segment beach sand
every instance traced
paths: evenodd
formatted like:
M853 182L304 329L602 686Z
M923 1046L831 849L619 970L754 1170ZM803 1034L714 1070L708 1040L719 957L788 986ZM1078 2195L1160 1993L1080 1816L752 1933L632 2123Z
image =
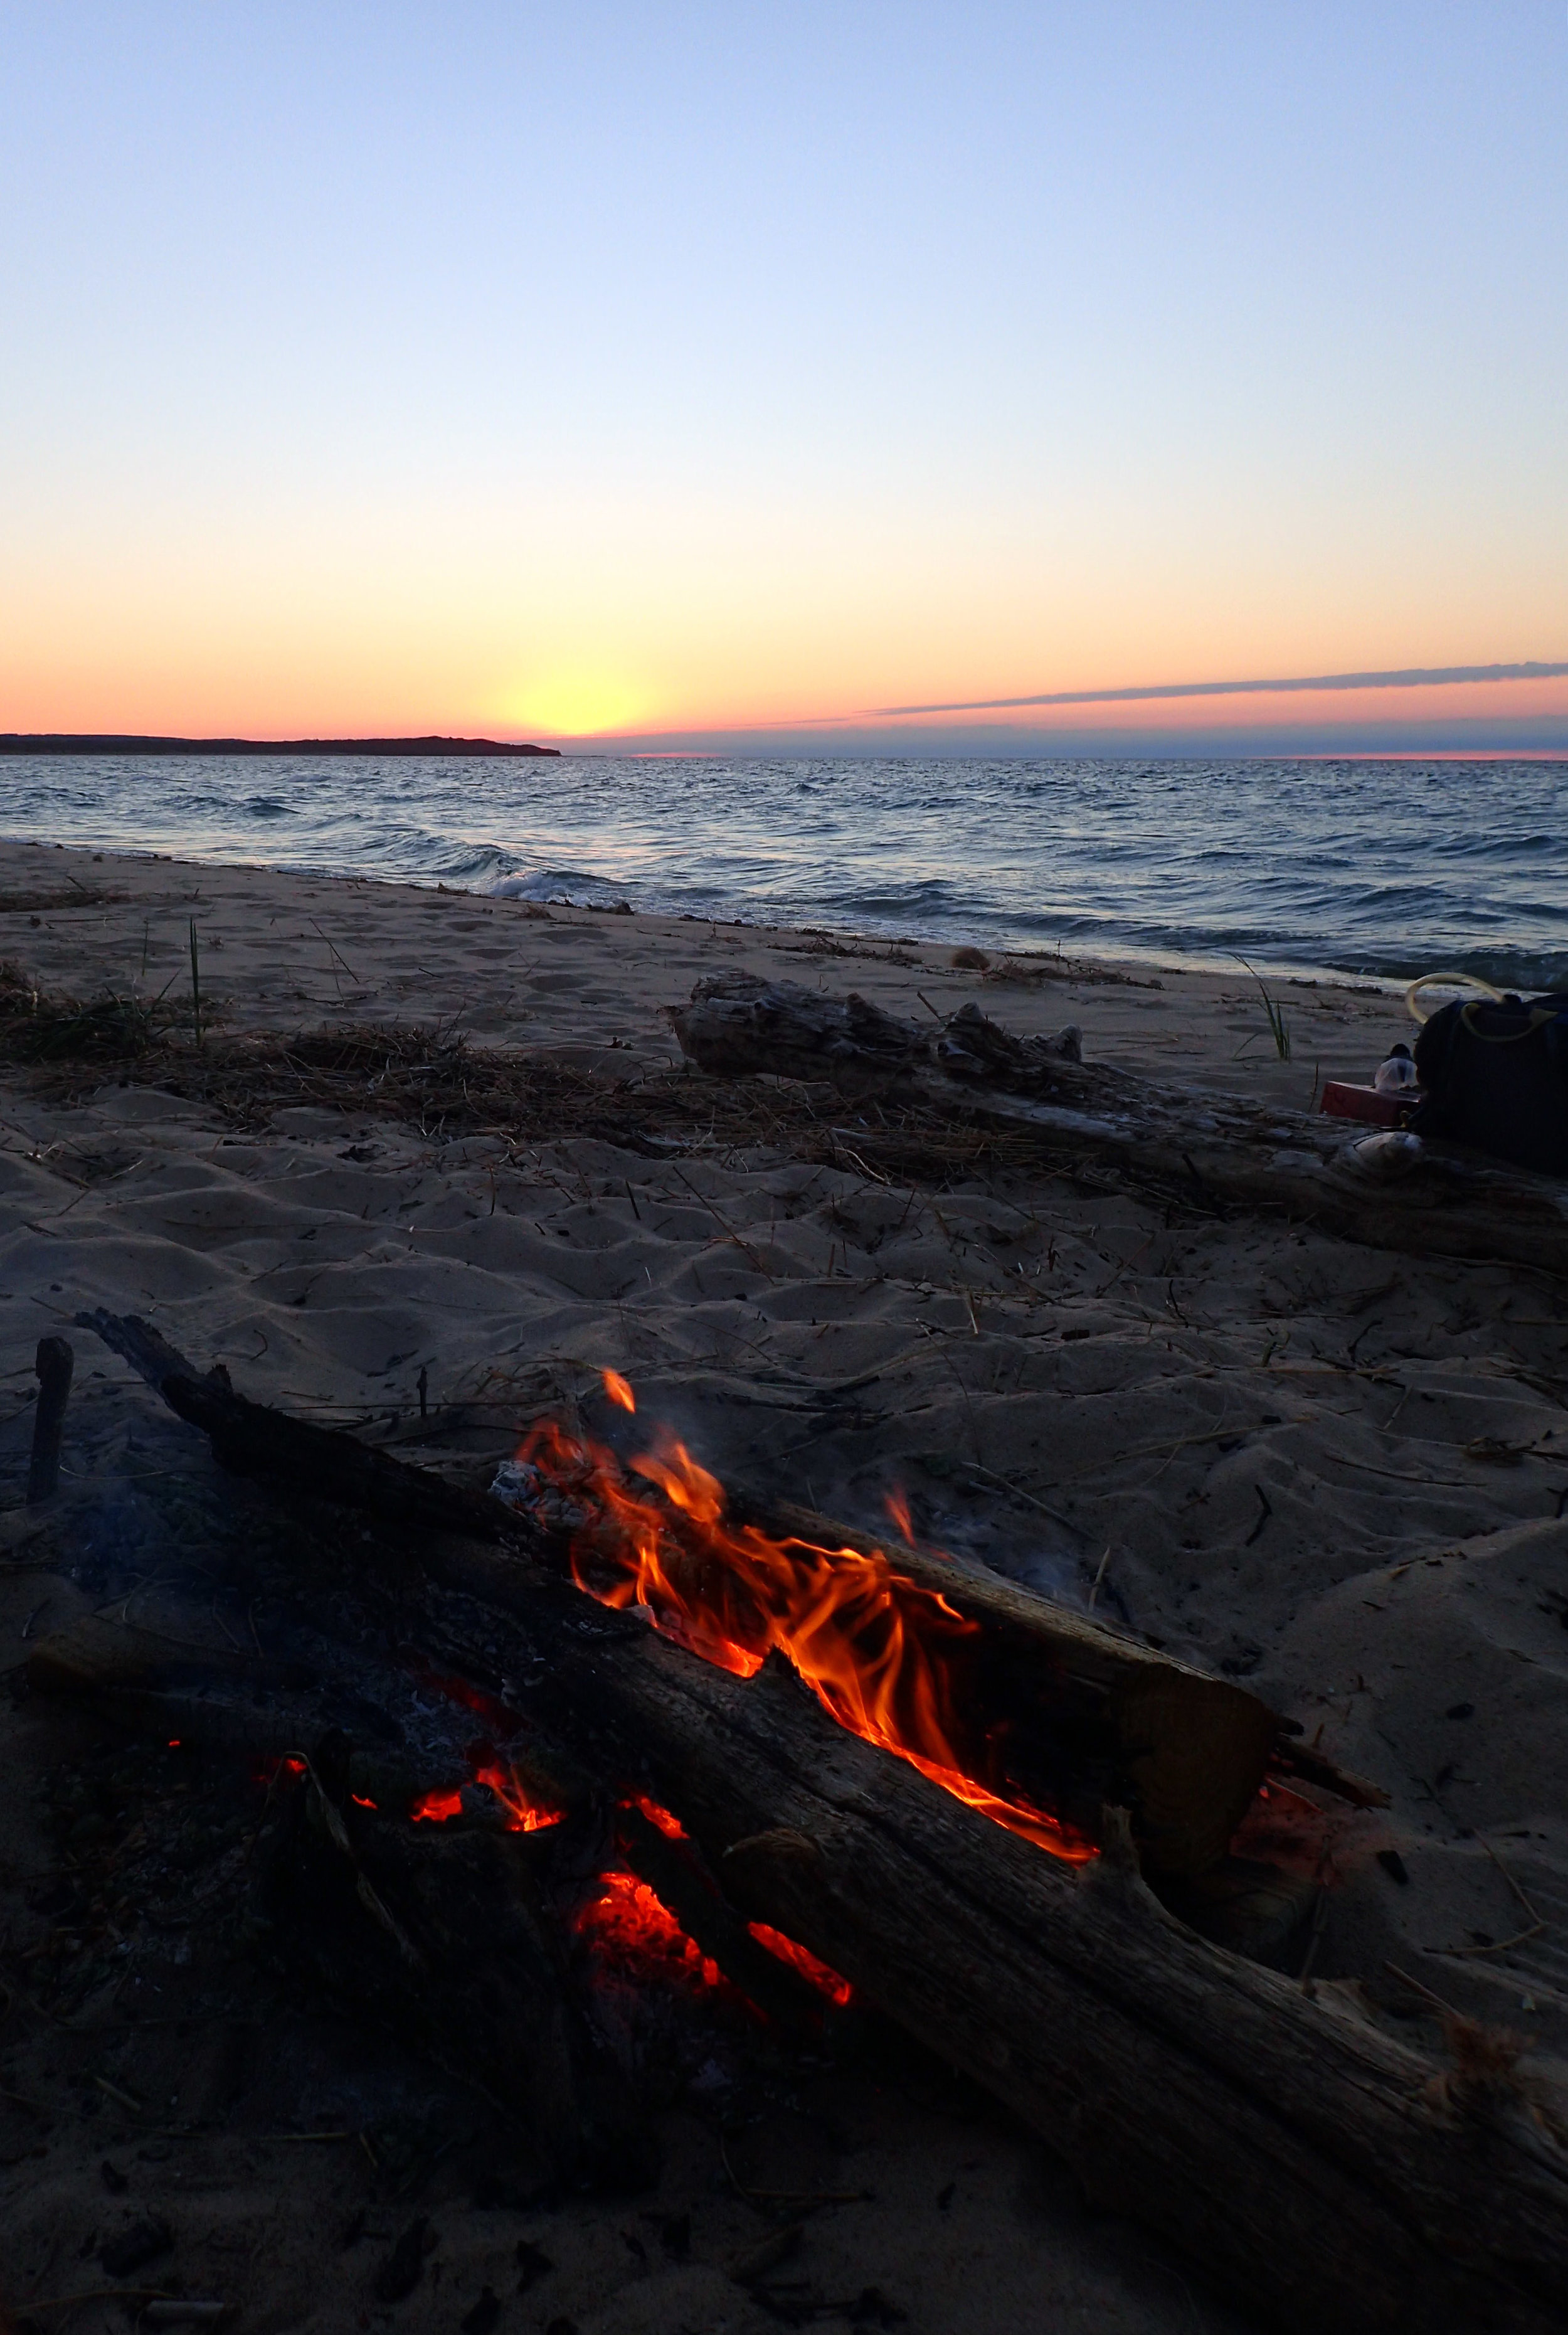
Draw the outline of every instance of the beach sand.
M1560 1285L1523 1267L1421 1260L1255 1218L1186 1216L1081 1173L916 1187L775 1153L695 1146L665 1157L598 1135L547 1144L297 1107L253 1126L116 1080L63 1103L12 1080L0 1103L0 1501L23 1497L37 1339L91 1304L146 1314L202 1363L223 1360L242 1392L482 1462L544 1409L600 1420L598 1371L611 1366L716 1469L878 1529L901 1487L923 1538L1080 1605L1095 1579L1110 1618L1205 1666L1243 1678L1393 1801L1337 1826L1318 1977L1356 1981L1432 2049L1437 2029L1389 1964L1560 2068L1568 2053L1568 1313ZM1247 974L1038 962L955 970L948 951L21 845L0 845L0 949L48 991L189 993L192 917L208 1014L227 1031L362 1022L439 1023L624 1081L679 1061L663 1011L718 969L780 974L920 1015L972 999L1018 1031L1081 1024L1088 1060L1305 1109L1322 1079L1364 1079L1408 1022L1398 996L1346 980L1273 984L1292 1024L1292 1059L1278 1061ZM268 2145L353 2090L335 2027L290 2011L242 2048L199 2008L179 1943L124 1909L114 2000L89 1997L66 2029L17 2001L0 2031L1 2105L2 2292L13 2307L102 2283L95 2247L135 2212L169 2217L188 2289L241 2301L247 2330L370 2325L370 2270L400 2220L355 2146ZM875 2192L811 2216L799 2273L832 2297L876 2289L928 2335L1017 2326L1127 2330L1238 2326L1190 2270L1124 2222L1089 2217L1069 2175L997 2112L911 2056L903 2066L801 2069L746 2102L749 2186ZM657 2195L531 2211L475 2207L455 2154L419 2196L441 2242L398 2325L455 2329L488 2282L517 2329L758 2330L773 2324L720 2267L764 2227L724 2172L714 2099L672 2107ZM0 1812L0 1914L11 1986L57 1932L47 1892L62 1854L36 1794L99 1736L82 1716L33 1699L0 1716L10 1789ZM205 1452L81 1332L65 1450L70 1500L109 1503ZM64 1569L0 1572L5 1668L92 1602ZM210 2127L201 2145L144 2137L102 2078ZM692 2215L690 2262L669 2260L644 2212ZM391 2058L374 2075L387 2098L430 2090L429 2074ZM518 2297L518 2242L539 2244L557 2268ZM345 2251L339 2232L367 2204L371 2237ZM93 2303L72 2325L121 2323ZM21 1564L23 1519L0 1519ZM419 1424L421 1371L436 1425Z

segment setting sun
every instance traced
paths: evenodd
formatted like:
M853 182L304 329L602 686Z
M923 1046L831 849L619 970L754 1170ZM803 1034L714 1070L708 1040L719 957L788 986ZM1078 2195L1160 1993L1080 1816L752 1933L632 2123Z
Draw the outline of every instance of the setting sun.
M571 737L598 734L622 729L640 719L646 719L653 711L649 692L638 686L587 669L556 673L508 693L505 705L505 719L525 729Z

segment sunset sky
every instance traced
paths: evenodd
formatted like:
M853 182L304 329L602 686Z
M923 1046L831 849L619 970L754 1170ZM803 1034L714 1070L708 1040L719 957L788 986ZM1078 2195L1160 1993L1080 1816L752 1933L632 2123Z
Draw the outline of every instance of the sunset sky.
M1022 707L986 702L1168 684L1568 661L1568 10L1560 0L887 4L545 5L27 0L0 7L7 134L0 151L0 729L271 734L429 732L801 750L1294 751L1568 745L1568 676Z

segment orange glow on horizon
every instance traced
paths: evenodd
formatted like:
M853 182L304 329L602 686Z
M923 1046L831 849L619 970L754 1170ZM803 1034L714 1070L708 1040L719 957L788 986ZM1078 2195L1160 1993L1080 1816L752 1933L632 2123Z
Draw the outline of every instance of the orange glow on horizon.
M1289 692L891 716L874 711L881 704L949 702L1264 670L1393 669L1404 661L1486 657L1495 643L1390 641L1372 630L1272 635L1252 625L1216 624L1210 638L1134 608L1119 627L1137 646L1108 654L1097 625L1066 625L1050 670L1041 670L1036 625L992 610L992 639L968 614L945 629L916 626L898 640L896 595L885 614L825 609L821 622L783 624L777 640L728 611L673 607L662 641L607 647L602 667L541 666L537 684L508 682L505 641L433 636L365 607L355 623L316 609L312 624L274 617L242 639L209 608L150 590L145 609L129 593L110 621L92 624L0 586L0 730L272 738L431 734L492 737L615 752L621 741L659 742L750 733L764 754L774 732L803 732L807 751L831 758L858 732L908 741L911 753L938 732L950 751L1015 732L1039 737L1235 732L1251 728L1377 729L1385 724L1474 723L1482 746L1487 724L1568 717L1568 678L1337 691Z

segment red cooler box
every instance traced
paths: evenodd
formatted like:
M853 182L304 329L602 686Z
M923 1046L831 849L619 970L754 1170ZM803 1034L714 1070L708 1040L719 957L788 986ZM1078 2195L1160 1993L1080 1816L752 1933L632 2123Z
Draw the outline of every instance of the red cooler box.
M1422 1098L1418 1090L1385 1093L1372 1086L1329 1080L1323 1086L1320 1107L1321 1113L1383 1127L1397 1128L1404 1125Z

